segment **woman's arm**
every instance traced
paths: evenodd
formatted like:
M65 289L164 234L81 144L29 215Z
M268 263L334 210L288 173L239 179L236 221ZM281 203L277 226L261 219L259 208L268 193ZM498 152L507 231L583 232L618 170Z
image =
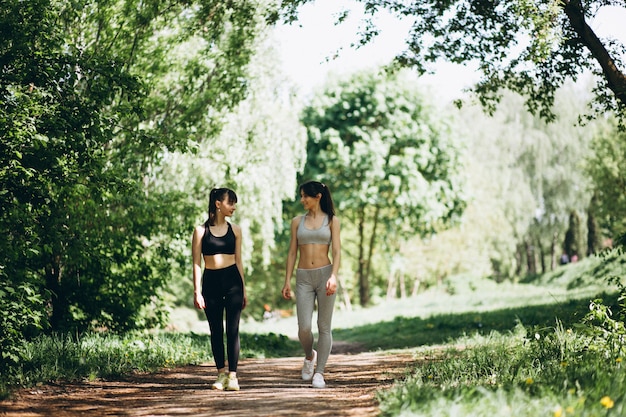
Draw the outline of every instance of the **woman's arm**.
M326 294L331 295L336 292L338 285L338 274L340 266L341 256L340 222L338 217L333 216L332 222L330 226L331 230L331 242L332 266L332 273L326 284Z
M340 266L341 256L341 249L340 226L340 221L338 217L334 216L331 225L331 248L333 269L332 271L333 275L338 276Z
M243 304L242 309L245 309L247 302L247 298L245 286L244 271L242 257L241 252L241 248L242 234L241 227L235 224L231 224L236 239L235 242L235 262L240 274L242 280L243 290Z
M297 242L297 235L298 221L299 217L294 217L291 222L291 234L286 265L285 282L282 290L282 294L285 299L291 299L291 280L296 261L298 245Z
M204 309L205 307L205 302L202 293L202 268L201 264L203 259L202 254L202 239L204 231L204 226L199 226L195 228L192 238L192 249L193 271L194 301L195 308Z

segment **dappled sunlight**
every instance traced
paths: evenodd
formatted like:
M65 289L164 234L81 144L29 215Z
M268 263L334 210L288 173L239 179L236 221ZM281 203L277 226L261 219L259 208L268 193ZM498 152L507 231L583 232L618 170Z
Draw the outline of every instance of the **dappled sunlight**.
M303 415L310 416L377 416L379 412L375 397L376 391L390 386L397 379L401 378L416 360L410 351L391 354L387 353L332 354L329 360L326 373L327 389L312 389L310 383L300 380L301 358L294 357L273 359L245 359L241 361L238 373L241 391L229 392L211 390L210 386L215 376L213 365L190 366L149 374L134 375L117 381L107 381L79 382L44 386L19 392L15 400L1 403L6 416L70 416L79 415L102 416L112 415L123 416L242 416L246 417Z

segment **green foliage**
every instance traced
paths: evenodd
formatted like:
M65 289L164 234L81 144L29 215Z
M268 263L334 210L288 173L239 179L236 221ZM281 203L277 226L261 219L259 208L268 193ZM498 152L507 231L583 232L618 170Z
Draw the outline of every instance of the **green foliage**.
M624 346L626 341L626 287L624 284L623 274L613 274L612 272L600 274L608 285L616 287L619 295L616 303L606 303L606 300L599 298L590 302L589 311L579 327L580 331L588 335L592 338L589 349L598 353L599 355L611 357L620 357L626 354ZM615 260L623 260L623 246L620 245L614 249L605 251L601 255L605 262L615 262Z
M609 414L621 415L626 405L622 395L626 382L620 357L605 357L587 349L588 339L564 327L558 321L556 326L534 330L520 327L508 335L471 339L463 350L449 350L441 354L434 352L438 360L418 361L411 374L402 384L391 390L380 394L382 415L443 416L463 415L468 416L535 416L540 415L583 416L604 415L610 406Z
M21 351L22 360L11 375L3 374L0 383L0 397L16 386L29 386L54 381L71 381L86 378L92 379L117 377L134 372L152 372L162 368L196 364L212 361L209 336L190 333L153 333L130 332L123 335L117 335L110 333L86 333L77 337L65 334L42 335L22 344ZM284 336L273 334L253 334L241 333L241 358L251 358L278 357L293 354L299 344Z
M434 109L429 108L414 82L400 74L371 71L365 71L330 84L316 96L304 111L302 120L308 131L307 160L301 179L317 179L329 185L340 215L346 219L344 227L351 227L357 235L356 249L347 249L357 254L354 258L354 269L357 273L360 303L365 306L370 299L369 284L370 266L377 247L387 242L389 251L396 249L400 241L414 235L424 236L446 228L461 214L465 206L458 146L452 139L444 121L435 116Z
M193 227L206 219L208 192L214 186L231 186L238 195L237 210L231 220L241 226L243 234L242 251L250 307L243 311L244 316L260 317L265 303L275 306L279 302L286 255L285 228L283 221L283 201L295 199L297 173L301 170L305 159L306 133L299 119L301 105L296 99L294 88L281 71L276 50L271 37L261 36L254 46L256 52L250 62L247 96L230 113L221 118L222 129L213 142L201 142L194 153L174 152L167 155L153 184L159 190L176 190L187 194L187 200L192 209L187 214L188 228L172 245L172 250L179 254L182 261L175 272L168 289L176 305L192 305L191 268L190 244Z
M624 297L623 274L624 256L619 249L605 254L593 268L571 268L569 283L579 289L603 276L620 292L603 296L605 304L595 300L590 303L581 300L572 311L562 305L542 306L536 310L539 320L525 318L514 328L495 328L491 333L467 332L469 338L448 339L458 348L432 353L438 360L419 361L406 379L391 390L379 393L383 415L451 416L460 414L470 416L534 416L539 415L572 416L621 415L626 408L623 392L626 387L626 378L623 369L625 329L623 319ZM555 272L541 279L545 286L557 283ZM416 334L418 328L404 328L398 334ZM494 321L499 324L506 323L508 319L501 317ZM614 318L612 313L616 308L619 312Z
M589 298L585 297L555 304L546 304L507 308L490 311L442 314L434 314L428 317L406 317L398 316L389 321L384 321L347 328L341 328L334 330L333 335L339 340L353 341L362 344L367 350L388 349L397 349L449 343L456 343L465 335L469 337L480 335L486 336L493 332L504 334L513 330L519 325L545 327L552 325L556 317L567 325L571 326L581 321L588 309ZM611 297L607 296L605 300L609 301Z
M264 17L271 2L246 2L235 5L209 1L85 1L38 0L31 2L5 1L0 16L0 60L3 70L0 74L0 205L8 208L0 214L0 229L7 238L0 243L1 265L13 288L33 288L47 299L49 323L54 330L104 328L119 330L152 327L164 323L166 310L162 308L162 290L181 259L170 244L193 226L192 207L185 194L155 186L160 161L168 151L187 150L193 142L213 139L221 127L220 116L234 107L247 92L247 64L255 51L253 40L265 28Z
M616 131L615 127L608 125L595 135L592 144L593 154L588 157L585 166L585 172L593 179L595 195L594 206L597 222L613 241L626 232L626 192L625 188L626 180L626 134Z
M395 58L397 66L414 68L421 74L432 71L431 64L443 60L457 64L469 65L481 73L480 81L472 88L485 108L491 113L500 103L502 89L521 93L526 99L526 106L529 111L548 121L554 120L555 114L552 110L557 90L567 81L578 81L583 73L593 72L599 82L595 89L593 111L600 115L606 112L623 114L626 103L624 65L624 45L613 39L600 39L587 23L605 6L624 8L623 3L604 0L588 0L555 2L548 0L537 1L517 0L504 2L492 1L468 2L460 0L443 2L436 0L404 2L380 0L356 0L364 5L365 12L370 15L362 25L365 29L353 44L358 45L366 44L376 37L380 30L376 24L376 17L385 11L399 18L411 20L410 31L406 35L406 49ZM297 8L312 0L283 0L283 14L287 22L297 20Z
M446 254L450 245L459 246L458 256L469 271L478 271L493 275L495 280L517 279L528 273L545 273L556 268L567 228L569 216L572 211L582 214L587 212L591 198L592 181L581 167L592 153L589 144L600 123L582 127L576 125L576 111L585 107L586 87L568 85L557 92L554 110L558 117L553 123L548 124L524 111L521 98L514 94L504 94L497 111L490 117L485 116L475 107L464 107L458 114L456 127L468 143L468 188L469 204L460 230L451 230L440 245ZM491 272L479 264L480 260L491 265ZM586 254L585 247L580 244L579 258ZM438 242L434 239L429 246L435 246ZM581 237L585 227L578 232Z
M12 286L0 270L0 303L3 307L0 311L0 348L2 361L0 363L0 375L12 375L16 366L21 363L21 351L19 346L25 334L33 333L34 330L42 328L44 321L44 315L42 311L43 300L33 287L26 283L22 283L18 288Z

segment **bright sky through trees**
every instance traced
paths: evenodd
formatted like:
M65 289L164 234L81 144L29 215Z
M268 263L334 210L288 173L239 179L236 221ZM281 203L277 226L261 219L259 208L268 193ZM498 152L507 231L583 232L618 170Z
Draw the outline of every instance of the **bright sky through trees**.
M277 34L281 47L284 71L297 83L303 94L309 94L312 88L323 82L329 73L349 73L359 69L389 62L397 53L403 50L405 37L408 32L411 21L401 21L385 12L379 12L376 21L382 31L375 41L357 50L349 46L358 41L359 24L362 16L362 5L352 0L317 0L302 7L299 21L293 25L280 27ZM423 77L423 81L435 88L445 97L450 99L459 94L461 89L471 84L477 78L472 69L442 62L436 68L436 74ZM601 38L611 36L626 43L626 8L616 7L603 7L590 25ZM338 26L334 25L337 15L345 9L353 11L350 18Z

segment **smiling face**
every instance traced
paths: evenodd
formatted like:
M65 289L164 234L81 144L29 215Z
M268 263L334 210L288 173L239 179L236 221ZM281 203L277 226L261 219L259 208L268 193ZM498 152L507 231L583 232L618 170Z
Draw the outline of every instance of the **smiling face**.
M314 197L307 195L304 191L300 191L300 197L302 205L305 210L313 210L317 205L318 207L321 196L321 194L316 194L318 195Z

